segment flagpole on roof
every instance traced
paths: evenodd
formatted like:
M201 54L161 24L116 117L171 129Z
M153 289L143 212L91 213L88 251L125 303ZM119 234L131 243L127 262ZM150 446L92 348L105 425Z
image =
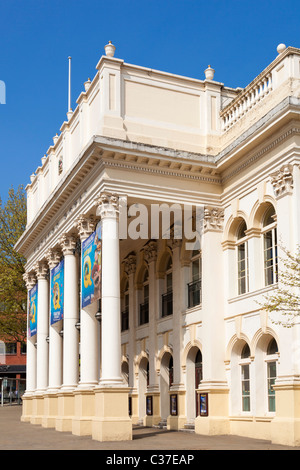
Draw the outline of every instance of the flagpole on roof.
M69 63L69 68L68 85L68 114L67 112L68 117L72 114L71 101L71 58L69 55L68 59Z

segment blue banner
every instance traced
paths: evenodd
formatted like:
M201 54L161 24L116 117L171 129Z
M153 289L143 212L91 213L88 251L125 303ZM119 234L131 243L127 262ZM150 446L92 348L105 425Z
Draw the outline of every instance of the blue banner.
M64 301L64 260L62 260L56 267L51 270L51 320L50 318L51 325L63 319Z
M37 331L37 327L38 301L38 285L36 284L29 292L29 304L28 313L29 319L28 330L28 336L30 337L36 335Z
M82 308L87 306L101 298L101 259L102 251L101 228L100 224L98 224L96 231L92 234L84 241L82 242L81 285Z

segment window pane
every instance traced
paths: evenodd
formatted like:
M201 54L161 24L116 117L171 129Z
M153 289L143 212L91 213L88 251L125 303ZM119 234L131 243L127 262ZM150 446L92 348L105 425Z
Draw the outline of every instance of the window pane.
M268 409L271 413L275 411L275 392L273 386L275 384L276 374L276 362L269 362L267 366L267 370L268 380L267 378L268 386Z
M148 300L149 296L149 286L147 283L144 287L144 301Z
M192 262L192 280L198 280L200 276L199 259Z
M250 371L249 364L247 364L241 366L242 387L242 410L245 411L250 411Z
M170 274L167 274L166 279L166 283L167 291L171 291L172 289L172 273L168 273Z

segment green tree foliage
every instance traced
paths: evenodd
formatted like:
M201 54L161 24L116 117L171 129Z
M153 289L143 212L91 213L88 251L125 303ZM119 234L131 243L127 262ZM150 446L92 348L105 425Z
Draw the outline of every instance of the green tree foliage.
M26 319L27 291L23 277L26 259L14 250L14 245L20 237L25 229L26 225L26 199L24 190L21 185L16 192L12 187L9 191L7 200L4 204L0 197L0 338L6 341L23 341L26 337Z
M276 315L271 315L271 319L274 324L279 324L285 327L291 327L299 317L300 313L300 247L297 248L295 254L283 247L281 247L284 256L280 258L280 266L278 281L278 287L273 292L266 296L264 296L264 302L259 304L268 312Z

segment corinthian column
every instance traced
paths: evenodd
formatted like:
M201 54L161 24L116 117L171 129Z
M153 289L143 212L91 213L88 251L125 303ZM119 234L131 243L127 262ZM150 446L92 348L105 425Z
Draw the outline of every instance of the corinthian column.
M49 382L48 391L53 392L57 391L62 385L62 338L60 332L62 329L62 320L49 326ZM51 270L57 266L60 261L61 253L57 250L52 250L47 253L47 260L49 265L50 273L51 275ZM49 308L49 316L51 311L51 308ZM51 301L51 294L50 296L50 303Z
M97 384L99 379L98 339L98 334L99 324L95 316L97 310L98 302L94 302L93 304L81 309L80 320L80 349L81 371L79 388L90 388ZM77 220L77 227L81 243L89 237L95 231L95 219L91 216L88 217L82 216Z
M58 401L57 395L62 383L62 338L60 334L62 327L62 320L61 320L51 325L51 321L49 321L49 377L48 388L44 400L44 415L42 421L42 427L55 427L56 422ZM50 249L46 255L46 256L50 271L49 305L49 318L51 318L51 270L55 268L60 261L61 255L61 251L54 249Z
M29 319L27 314L27 340L26 363L26 390L23 396L23 401L22 414L21 421L25 422L30 421L32 413L32 396L35 391L36 387L36 349L35 345L36 337L31 338L28 334L29 330ZM36 283L36 278L34 273L25 273L23 277L28 291L28 296L27 305L29 305L29 291L33 288Z
M55 428L59 431L72 431L72 421L74 413L74 397L73 392L78 383L79 371L79 338L76 326L78 322L79 305L78 300L78 268L75 254L76 240L75 236L71 234L64 234L60 241L61 248L64 255L64 308L63 331L63 383L58 395L58 411Z
M61 246L64 257L64 280L64 309L63 332L63 381L62 390L72 390L78 385L79 367L79 343L78 332L76 328L76 324L78 321L78 272L77 261L75 256L76 238L72 235L64 235L61 240Z
M33 411L31 419L31 424L42 424L44 412L44 394L46 391L48 384L48 345L47 341L49 324L49 318L48 314L49 310L49 293L48 270L48 266L45 261L41 261L35 267L38 284L37 320L37 333L36 337L37 351L36 385L35 396L33 402Z
M102 338L101 336L102 344L101 352L102 362L102 374L100 382L103 386L119 385L123 383L121 372L121 336L120 313L120 271L119 248L119 231L118 208L118 197L113 195L101 194L99 201L98 215L101 217L102 237Z
M37 312L38 310L37 319L37 392L42 393L47 389L48 383L48 345L47 340L49 329L49 292L48 269L48 265L44 260L36 266L36 274L38 282L38 305Z
M102 320L101 343L102 374L99 387L95 389L95 416L92 427L92 438L102 441L127 440L132 439L132 424L128 414L128 402L129 388L123 384L121 373L121 336L120 313L120 275L119 242L118 196L102 193L97 200L97 215L101 216L102 236Z
M72 421L72 433L76 435L90 435L92 432L92 425L94 405L94 393L93 388L98 384L99 376L99 351L98 347L99 325L95 315L97 311L98 302L95 302L83 308L81 306L80 317L80 368L81 366L80 382L77 388L74 392L75 403L74 410L74 417ZM80 216L76 225L79 235L81 243L89 237L94 232L95 226L95 219L91 216Z

